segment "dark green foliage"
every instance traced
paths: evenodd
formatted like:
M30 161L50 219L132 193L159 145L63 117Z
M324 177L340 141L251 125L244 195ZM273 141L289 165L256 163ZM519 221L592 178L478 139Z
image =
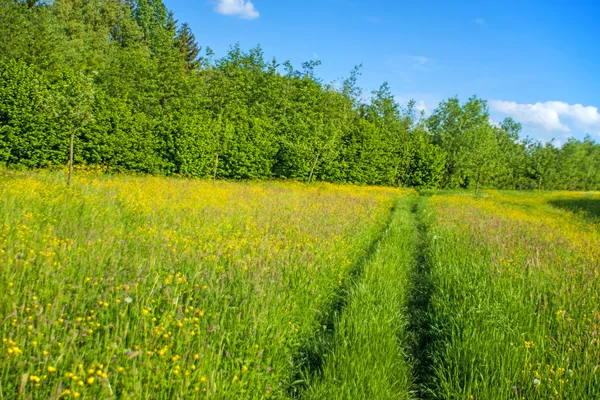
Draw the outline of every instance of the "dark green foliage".
M22 63L10 62L0 63L0 99L2 99L2 106L0 110L0 160L4 163L11 165L38 166L44 163L45 154L39 150L44 136L45 123L48 118L43 109L43 92L45 88L37 81L33 68Z
M100 165L112 170L230 179L290 178L309 182L317 180L359 184L412 186L420 188L491 187L515 189L600 189L600 146L587 137L583 142L572 139L560 148L518 138L522 127L509 118L497 126L491 124L486 102L474 96L463 104L455 97L441 103L429 118L416 115L414 101L404 108L397 104L386 82L365 102L357 82L361 68L356 66L341 84L326 84L318 78L319 61L305 62L299 72L288 62L267 61L260 46L246 52L235 44L223 58L215 60L209 47L203 56L188 24L180 24L160 0L18 0L0 0L0 133L0 163L17 169L68 165L69 139L73 136L74 164Z
M183 23L177 33L177 42L178 48L182 55L188 69L192 70L198 68L200 64L200 60L199 57L201 49L195 41L195 37L187 23Z
M498 151L498 159L496 163L496 175L495 186L507 189L520 189L528 187L527 174L527 168L529 159L526 148L523 142L519 140L519 135L521 131L521 125L517 123L511 118L507 118L495 129Z
M562 146L561 150L556 156L556 163L557 179L552 186L567 190L581 189L586 190L598 190L600 187L600 146L593 142L590 136L586 136L582 142L571 138Z
M438 188L443 177L446 163L446 154L439 146L432 143L424 130L418 128L413 131L409 140L404 144L403 151L400 158L400 164L398 177L400 185L425 189Z
M442 187L456 188L466 186L478 174L473 170L481 165L480 157L473 151L478 150L478 141L481 136L487 136L489 125L489 115L486 103L476 97L471 98L462 107L457 97L441 103L427 121L426 125L432 136L433 142L441 147L447 154L446 168L442 182ZM493 161L493 157L489 157L489 162Z

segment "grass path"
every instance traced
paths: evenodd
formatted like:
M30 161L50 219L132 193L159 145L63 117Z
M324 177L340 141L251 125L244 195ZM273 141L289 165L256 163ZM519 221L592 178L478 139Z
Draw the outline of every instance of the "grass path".
M306 390L305 399L386 399L411 398L414 393L413 375L411 365L413 356L422 357L418 350L408 349L406 343L417 343L413 347L422 347L420 331L424 326L415 327L409 320L413 315L408 310L410 303L422 312L424 306L414 303L416 298L423 298L411 290L411 282L417 279L414 275L424 272L417 269L419 258L419 233L416 208L421 199L411 196L399 200L393 212L390 224L365 265L360 277L348 292L348 304L336 319L330 352L325 355L321 374L314 378ZM423 320L417 323L421 325L427 321Z
M600 360L598 333L600 326L597 298L598 267L597 232L593 225L547 205L538 197L515 199L495 193L491 200L466 196L423 197L409 196L399 200L386 230L347 290L344 306L334 318L330 342L323 352L317 374L313 374L301 397L309 399L462 399L598 399Z
M411 360L413 385L412 398L425 399L432 398L433 392L431 387L435 372L433 367L435 347L440 339L434 320L435 316L432 303L435 287L432 280L432 268L427 256L428 247L427 240L427 228L429 224L426 221L428 217L424 206L425 198L420 196L412 206L412 217L417 229L415 240L415 264L411 271L409 286L409 296L407 313L410 321L407 329L409 333L407 344Z

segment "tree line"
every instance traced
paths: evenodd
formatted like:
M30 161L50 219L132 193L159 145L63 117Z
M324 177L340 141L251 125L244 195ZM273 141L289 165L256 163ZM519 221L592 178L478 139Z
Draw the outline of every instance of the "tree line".
M0 0L0 163L12 168L41 168L59 165L100 165L114 171L129 171L221 179L289 179L426 188L473 188L594 190L600 188L600 146L588 136L582 141L571 139L560 147L521 137L521 126L509 118L498 125L491 123L486 102L474 96L462 103L456 97L444 101L427 117L416 109L414 100L403 106L397 103L387 83L371 93L369 101L357 84L361 67L355 67L346 79L330 83L323 82L316 73L319 61L307 61L298 70L290 63L267 59L259 46L247 51L234 44L225 56L217 59L209 47L201 50L188 24L178 22L161 0Z

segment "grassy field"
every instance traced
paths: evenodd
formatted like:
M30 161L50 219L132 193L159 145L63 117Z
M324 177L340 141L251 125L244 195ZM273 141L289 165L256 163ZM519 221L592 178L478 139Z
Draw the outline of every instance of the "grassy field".
M585 399L600 398L600 270L600 228L586 219L590 214L581 215L552 206L555 204L587 204L600 201L599 195L562 193L536 194L490 192L482 198L463 195L440 195L431 197L428 207L433 215L427 238L428 243L426 257L431 269L432 284L435 288L431 302L431 330L432 334L429 394L432 398L513 399Z
M173 399L193 398L238 399L283 398L332 399L585 399L600 398L600 219L599 194L487 192L478 197L465 193L419 193L399 189L291 183L226 183L152 177L112 176L78 173L74 187L66 189L63 173L3 171L0 180L0 399L118 398Z

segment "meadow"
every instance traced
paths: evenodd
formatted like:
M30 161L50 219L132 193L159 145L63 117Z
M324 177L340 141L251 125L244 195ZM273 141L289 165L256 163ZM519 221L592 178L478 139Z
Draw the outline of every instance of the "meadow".
M435 289L431 298L430 382L428 389L430 397L441 398L490 399L494 398L533 399L591 399L600 397L600 263L600 226L595 223L589 204L600 201L599 194L558 192L540 194L491 191L481 198L459 194L433 195L428 206L431 217L426 254L431 272L431 283Z
M181 399L185 398L432 399L587 399L600 397L600 264L599 193L484 191L479 197L467 192L424 192L391 188L285 182L219 182L146 176L107 175L77 170L73 187L66 188L62 172L0 171L0 399L124 398Z

